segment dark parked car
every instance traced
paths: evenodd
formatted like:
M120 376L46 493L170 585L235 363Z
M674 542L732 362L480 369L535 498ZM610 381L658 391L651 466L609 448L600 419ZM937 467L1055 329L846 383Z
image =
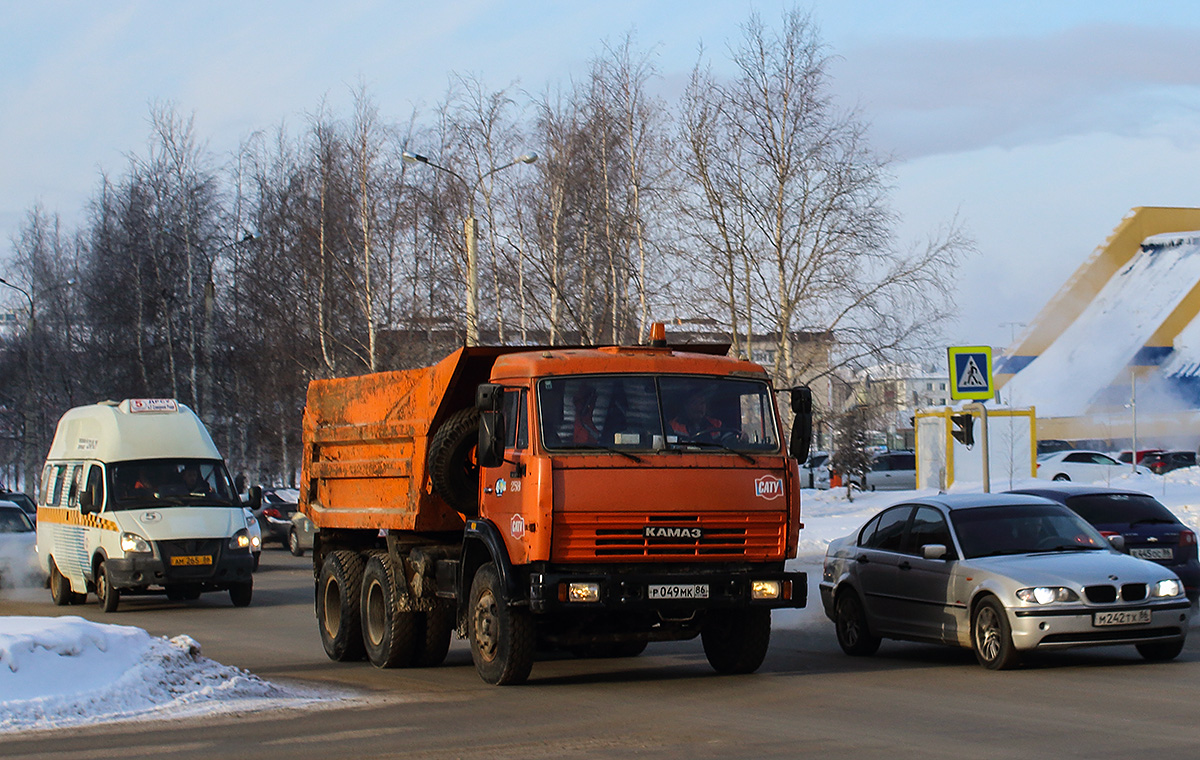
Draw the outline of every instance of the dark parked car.
M1036 450L1036 454L1042 454L1068 450L1075 448L1074 445L1067 441L1056 439L1044 439L1037 441Z
M1198 555L1196 534L1153 497L1139 492L1092 486L1049 486L1036 488L1017 489L1010 492L1044 497L1065 505L1108 537L1118 535L1123 537L1124 551L1136 557L1153 561L1174 571L1183 581L1188 598L1195 603L1200 597L1200 561Z
M22 508L31 521L36 522L36 516L37 508L35 502L27 495L23 493L4 489L0 489L0 500L12 502Z
M260 527L263 547L270 542L276 542L283 548L288 548L288 538L292 525L292 516L297 512L299 492L295 489L287 488L260 488L256 487L251 489L244 503L250 508ZM255 493L261 490L261 496Z
M1144 456L1140 461L1142 465L1148 467L1153 473L1161 475L1171 471L1197 465L1196 452L1192 451L1182 450L1180 451L1162 451L1150 453Z

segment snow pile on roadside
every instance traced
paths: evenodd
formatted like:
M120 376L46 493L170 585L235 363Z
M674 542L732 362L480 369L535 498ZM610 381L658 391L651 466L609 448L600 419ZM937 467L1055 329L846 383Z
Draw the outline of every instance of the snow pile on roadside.
M94 623L75 616L54 617L0 617L0 733L118 721L155 719L308 705L331 697L327 692L280 687L243 670L218 663L203 657L198 643L186 635L168 639L152 636L140 628Z

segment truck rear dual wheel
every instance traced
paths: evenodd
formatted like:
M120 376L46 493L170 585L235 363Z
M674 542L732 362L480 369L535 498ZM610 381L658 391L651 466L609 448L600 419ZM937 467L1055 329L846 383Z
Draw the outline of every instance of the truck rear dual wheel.
M328 553L321 567L316 594L316 613L321 640L327 655L335 661L360 661L365 653L360 614L360 600L365 560L363 556L353 551L339 550Z
M367 658L378 668L390 668L408 666L413 662L417 641L419 613L400 609L402 590L394 563L386 554L374 554L367 561L363 576L360 605L362 620L362 632Z
M454 509L469 516L478 514L479 471L476 454L480 417L479 411L472 407L451 414L437 430L430 442L427 465L434 491Z
M528 610L509 606L505 600L495 563L490 562L479 568L472 582L468 611L468 631L473 659L478 673L485 682L495 685L523 684L531 672L536 642L534 622Z
M771 610L752 608L735 610L715 610L707 613L701 632L703 648L710 665L718 672L724 674L745 674L754 672L762 665L769 647L771 626Z
M426 611L404 611L402 597L405 593L400 577L400 570L386 554L375 554L368 559L364 571L360 603L363 641L368 659L379 668L412 667L432 667L441 664L447 655L453 627L453 610L439 601L433 610Z

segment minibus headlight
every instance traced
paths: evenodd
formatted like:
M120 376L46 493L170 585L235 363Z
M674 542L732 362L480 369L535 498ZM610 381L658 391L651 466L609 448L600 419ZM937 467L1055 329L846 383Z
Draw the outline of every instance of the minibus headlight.
M149 541L136 534L129 532L125 532L120 535L120 546L123 552L128 553L151 553L152 549Z
M236 550L249 550L251 543L251 539L247 530L243 528L236 532L231 538L229 542L229 548Z

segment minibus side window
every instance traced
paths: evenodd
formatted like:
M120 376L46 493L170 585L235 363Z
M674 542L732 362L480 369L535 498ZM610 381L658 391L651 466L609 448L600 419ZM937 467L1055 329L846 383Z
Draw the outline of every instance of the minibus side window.
M49 506L59 506L62 500L66 468L63 464L55 467L53 479L52 488L48 502Z
M55 469L53 465L46 465L43 473L41 485L40 502L44 505L49 505L49 496L51 492L52 485Z
M83 476L83 465L76 464L71 466L71 472L69 480L68 506L72 508L78 508L78 497L81 489Z

